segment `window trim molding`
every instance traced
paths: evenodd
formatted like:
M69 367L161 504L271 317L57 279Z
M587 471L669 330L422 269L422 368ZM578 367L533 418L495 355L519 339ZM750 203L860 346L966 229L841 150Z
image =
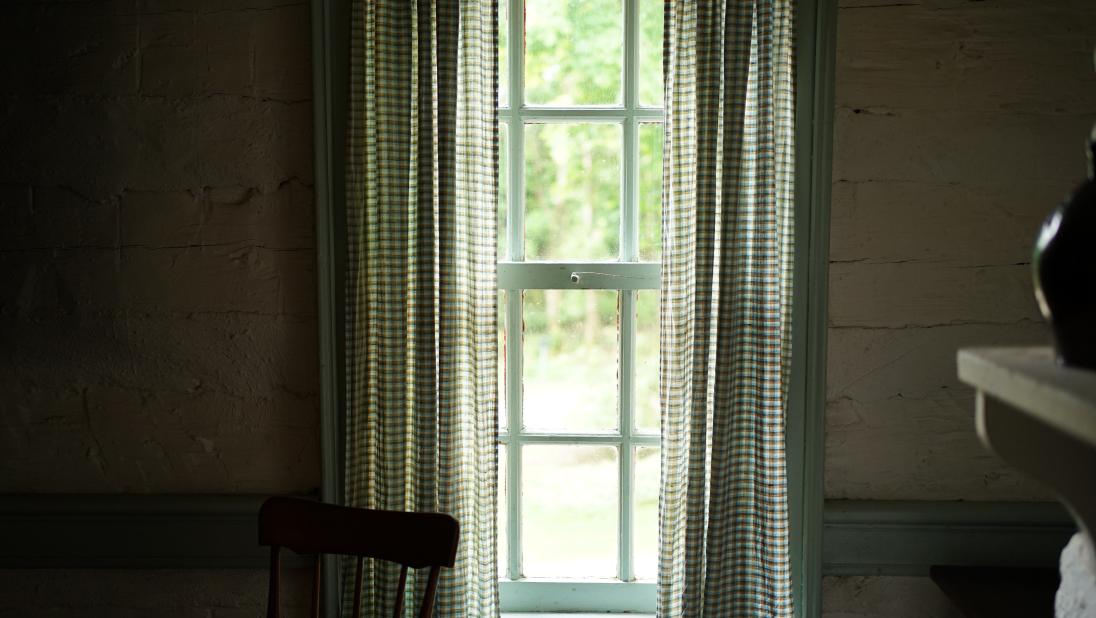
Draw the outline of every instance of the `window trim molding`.
M797 247L795 271L796 298L793 309L793 350L805 352L793 355L787 434L788 477L802 480L789 486L789 512L791 532L791 565L797 616L814 618L821 613L823 472L828 256L832 129L837 2L833 0L796 0L797 77L796 112L796 229ZM345 408L343 330L343 276L346 252L341 240L345 226L345 134L348 100L350 0L312 0L313 89L317 299L319 342L322 500L338 502L342 499L343 412ZM325 563L324 616L335 616L338 603L338 565L333 559ZM610 117L619 110L607 109L597 113ZM537 110L551 117L556 110Z
M343 320L341 283L345 260L339 240L345 227L341 205L345 202L336 196L344 195L345 184L342 177L345 169L345 159L342 147L347 104L345 80L336 78L335 64L345 64L346 45L339 42L345 34L348 43L348 32L334 30L340 15L350 8L347 0L313 0L312 4L313 62L314 200L316 240L317 313L321 411L321 498L326 501L338 501L342 493L340 458L341 444L341 417L345 396L342 388L344 359L341 333Z
M786 450L789 485L790 557L796 615L802 618L815 618L821 615L824 482L824 428L828 318L827 313L833 115L837 0L796 0L796 84L795 223L796 249L794 271L794 284L791 382L788 403Z
M350 0L311 0L313 106L314 208L315 213L318 350L320 413L321 479L320 497L324 502L339 503L343 502L344 419L345 401L345 318L344 308L345 236L345 138L349 104ZM339 611L340 560L327 554L323 559L321 605L324 618L337 618Z

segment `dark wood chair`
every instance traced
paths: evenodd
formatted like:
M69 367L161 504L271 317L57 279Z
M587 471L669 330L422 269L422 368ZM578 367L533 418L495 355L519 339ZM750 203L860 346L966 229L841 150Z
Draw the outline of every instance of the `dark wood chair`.
M319 618L320 566L322 554L357 556L353 616L359 618L362 586L363 560L368 557L401 564L401 569L393 617L401 617L407 568L431 568L419 617L429 618L432 614L440 568L454 566L459 537L459 524L452 516L438 513L420 513L362 509L334 505L301 498L277 497L266 500L259 512L259 543L271 548L268 618L279 618L280 548L286 547L300 554L317 554L312 596L312 617Z

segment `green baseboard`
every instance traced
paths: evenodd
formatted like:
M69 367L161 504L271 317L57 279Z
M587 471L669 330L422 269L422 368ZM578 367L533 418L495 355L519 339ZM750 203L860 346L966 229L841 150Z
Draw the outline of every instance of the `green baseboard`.
M0 568L266 568L268 551L257 543L256 515L265 495L4 495L0 497ZM827 501L824 511L823 544L823 575L926 575L931 565L1008 566L1056 566L1059 552L1076 529L1066 512L1056 503ZM308 565L304 559L292 564Z
M827 575L926 575L932 565L1020 567L1057 567L1059 554L1076 529L1067 512L1056 503L989 502L846 501L827 501L824 512L823 535L823 573Z

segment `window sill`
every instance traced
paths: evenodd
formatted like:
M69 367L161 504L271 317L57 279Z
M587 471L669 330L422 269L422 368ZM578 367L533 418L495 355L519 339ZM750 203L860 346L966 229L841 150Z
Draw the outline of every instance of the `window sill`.
M656 606L656 587L655 583L587 580L519 580L515 581L500 581L500 603L506 614L516 618L526 614L541 615L551 614L575 617L614 613L651 616Z
M608 612L598 613L565 613L557 612L535 613L507 613L505 612L501 614L501 618L549 618L554 616L572 618L603 618L607 615L612 615ZM625 614L615 614L618 615L624 615L639 618L653 618L655 614L642 614L629 613Z

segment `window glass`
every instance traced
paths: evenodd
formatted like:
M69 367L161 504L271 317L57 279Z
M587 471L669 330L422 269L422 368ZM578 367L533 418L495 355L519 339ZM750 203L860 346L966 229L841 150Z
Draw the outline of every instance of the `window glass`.
M509 528L507 518L508 507L507 458L507 447L499 444L498 451L498 505L497 514L499 530L497 542L498 552L498 572L500 578L506 577L508 570L508 536Z
M506 290L498 290L497 343L498 343L497 354L498 409L500 431L506 431L508 426L507 389L506 369L508 348L507 343L507 300L508 296Z
M634 495L633 538L634 556L633 564L636 579L641 580L652 581L657 578L658 508L660 485L660 448L643 446L635 449L636 454L634 470Z
M509 102L510 79L509 74L509 48L508 44L509 32L508 5L507 0L500 0L498 8L498 25L499 29L498 36L499 57L498 74L499 91L498 96L499 107L507 107Z
M618 258L619 248L622 129L619 124L599 123L547 123L525 125L525 255L528 260L604 260Z
M510 163L508 123L500 121L498 130L499 146L498 215L497 226L497 257L500 261L508 259L508 219L507 214L509 195L509 177Z
M664 3L660 0L640 0L638 8L639 35L638 46L638 97L640 105L650 107L661 107L663 102L663 41Z
M639 189L639 254L642 261L659 261L661 254L662 226L662 145L663 131L661 123L640 123L639 128L639 167L638 171Z
M618 104L622 101L623 13L620 0L534 0L525 4L525 99L528 104L557 106Z
M522 510L523 576L530 577L575 578L611 578L616 576L617 568L619 470L617 448L609 446L565 445L527 445L523 449Z
M637 290L636 301L635 373L634 386L635 422L637 430L644 433L658 433L659 426L659 290Z
M527 290L524 295L523 374L523 420L525 429L535 431L602 432L616 429L618 416L618 371L619 347L618 292L611 290Z

